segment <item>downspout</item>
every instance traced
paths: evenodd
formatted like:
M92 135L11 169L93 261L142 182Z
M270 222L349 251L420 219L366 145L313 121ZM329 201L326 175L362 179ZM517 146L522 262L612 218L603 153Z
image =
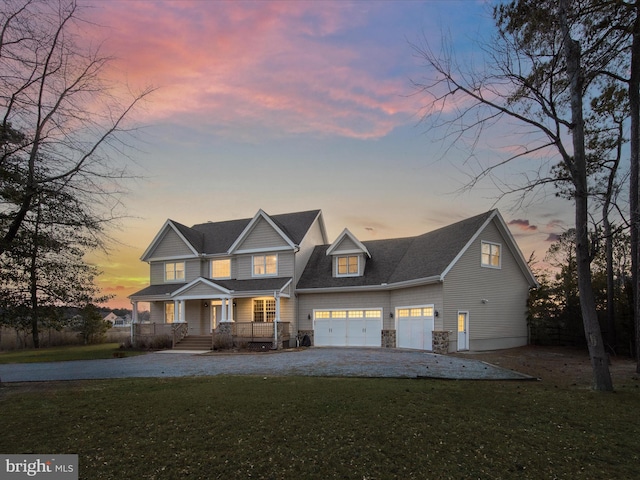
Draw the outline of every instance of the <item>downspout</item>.
M280 313L280 298L279 293L278 291L274 291L274 297L276 304L276 312L274 324L274 349L278 350L278 328Z

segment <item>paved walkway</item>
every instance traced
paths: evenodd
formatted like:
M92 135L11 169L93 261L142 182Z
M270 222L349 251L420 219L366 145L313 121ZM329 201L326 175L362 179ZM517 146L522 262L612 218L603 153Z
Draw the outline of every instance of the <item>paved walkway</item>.
M395 349L339 348L310 348L306 349L263 353L202 353L167 351L125 358L63 362L0 365L0 382L50 381L142 377L168 377L234 375L280 376L288 375L342 377L434 378L447 379L523 380L532 378L526 375L476 360L416 351Z

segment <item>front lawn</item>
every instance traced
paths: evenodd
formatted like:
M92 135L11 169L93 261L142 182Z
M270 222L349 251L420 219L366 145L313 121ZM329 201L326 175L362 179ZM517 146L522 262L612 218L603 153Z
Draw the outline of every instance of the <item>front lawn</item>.
M291 377L219 377L172 379L135 379L29 384L7 384L0 388L0 453L79 453L81 479L354 479L539 479L543 478L576 479L631 478L637 476L640 454L636 441L640 436L640 390L635 383L619 384L617 393L594 393L587 388L549 385L544 382L509 382Z
M48 362L80 360L104 359L116 356L125 356L138 355L146 352L127 350L120 349L119 343L103 343L105 344L87 345L80 345L52 347L37 349L26 349L0 352L0 364L21 363Z

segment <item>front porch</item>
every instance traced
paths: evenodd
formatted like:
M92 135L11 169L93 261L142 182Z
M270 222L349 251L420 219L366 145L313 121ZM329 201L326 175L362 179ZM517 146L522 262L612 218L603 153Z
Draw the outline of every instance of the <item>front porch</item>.
M218 350L236 348L254 350L281 349L290 347L291 336L291 326L289 322L221 322L213 332L208 334L189 335L189 326L188 322L166 324L162 323L138 323L132 324L132 338L134 345L146 345L153 346L154 344L177 349Z
M270 349L288 347L295 325L291 323L295 317L295 304L291 300L291 278L213 281L201 277L186 284L170 284L152 285L130 297L133 305L132 341L136 344L144 341L148 346L151 338L163 335L169 347L174 348L185 338L199 336L199 345L203 345L209 337L209 349L242 348ZM147 302L150 308L149 323L139 323L137 312L139 302Z

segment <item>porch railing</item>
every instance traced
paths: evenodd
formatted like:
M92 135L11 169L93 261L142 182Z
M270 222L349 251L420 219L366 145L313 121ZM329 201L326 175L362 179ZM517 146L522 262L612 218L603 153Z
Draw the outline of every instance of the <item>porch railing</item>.
M172 333L172 348L175 348L175 345L179 342L185 337L187 336L188 332L188 323L184 322L185 323L177 323L173 324Z
M234 338L239 338L251 341L268 341L274 339L274 323L270 322L234 322L232 325L232 334ZM278 330L279 336L283 337L281 340L289 338L289 322L278 322L279 328Z

